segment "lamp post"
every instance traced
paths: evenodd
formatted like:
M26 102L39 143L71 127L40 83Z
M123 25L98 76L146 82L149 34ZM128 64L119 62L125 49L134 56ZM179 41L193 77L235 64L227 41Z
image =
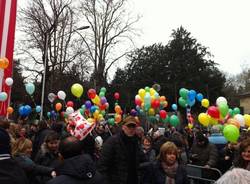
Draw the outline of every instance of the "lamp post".
M48 48L48 43L49 39L48 39L51 33L55 26L56 25L52 25L50 29L45 33L45 37L44 54L44 70L42 83L42 87L41 104L40 121L42 120L43 116L44 99L45 88L46 72L47 64ZM91 26L84 26L80 27L76 29L71 31L70 33L76 32L82 36L78 31L78 30L82 30L87 29Z

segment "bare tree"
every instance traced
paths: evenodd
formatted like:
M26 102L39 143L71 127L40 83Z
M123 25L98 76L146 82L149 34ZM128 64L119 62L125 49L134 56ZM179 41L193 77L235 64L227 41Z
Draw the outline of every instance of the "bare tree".
M63 72L70 71L72 65L79 63L86 66L86 64L81 63L85 50L79 46L79 35L75 33L77 19L76 19L72 8L72 4L71 0L31 0L26 7L21 9L18 13L18 19L20 30L23 34L22 38L19 42L18 53L21 58L26 61L23 65L24 68L34 74L35 79L41 79L44 70L44 66L46 66L46 81L47 87L51 88L60 81L58 79Z
M106 84L107 79L109 70L116 62L128 53L131 49L131 44L127 45L128 41L133 44L132 38L137 32L134 26L138 21L140 17L132 17L126 8L127 0L82 0L80 9L84 18L90 24L90 29L87 33L82 36L83 42L87 48L87 53L88 59L92 62L94 70L93 72L92 79L94 79L94 86L98 88ZM129 46L122 51L121 50L124 45Z

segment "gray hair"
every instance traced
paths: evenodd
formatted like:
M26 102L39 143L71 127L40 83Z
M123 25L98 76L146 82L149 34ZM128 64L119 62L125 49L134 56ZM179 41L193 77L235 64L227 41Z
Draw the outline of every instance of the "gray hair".
M250 182L250 171L249 171L245 169L238 168L234 168L234 169L228 171L218 179L215 183L216 184L230 184L228 183L233 184L249 184Z

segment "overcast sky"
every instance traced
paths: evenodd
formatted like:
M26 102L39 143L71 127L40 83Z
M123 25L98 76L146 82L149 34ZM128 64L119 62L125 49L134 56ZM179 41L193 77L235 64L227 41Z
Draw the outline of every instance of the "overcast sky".
M137 26L142 32L140 38L136 39L136 46L140 47L144 45L150 45L154 43L160 43L167 44L173 29L180 27L181 25L190 32L192 36L198 40L203 46L209 47L209 51L214 55L214 61L220 64L219 67L222 70L232 74L240 73L242 64L250 64L250 0L128 0L130 5L130 9L135 14L140 14L142 17ZM23 5L28 0L18 0L19 5Z
M138 27L142 29L143 33L141 37L137 42L138 47L160 42L165 44L169 41L172 30L182 26L190 32L192 36L198 40L203 46L209 47L210 52L214 55L214 61L220 64L219 68L224 71L233 74L239 73L241 70L241 65L246 64L250 64L250 1L248 0L130 0L134 10L132 10L142 15L142 18L138 24Z

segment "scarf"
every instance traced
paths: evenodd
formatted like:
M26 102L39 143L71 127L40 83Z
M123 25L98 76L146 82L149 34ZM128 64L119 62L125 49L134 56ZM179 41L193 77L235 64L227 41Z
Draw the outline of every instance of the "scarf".
M168 166L165 162L161 162L162 167L166 175L166 178L165 183L168 184L175 184L175 180L177 168L178 168L178 164L176 161L172 166Z

